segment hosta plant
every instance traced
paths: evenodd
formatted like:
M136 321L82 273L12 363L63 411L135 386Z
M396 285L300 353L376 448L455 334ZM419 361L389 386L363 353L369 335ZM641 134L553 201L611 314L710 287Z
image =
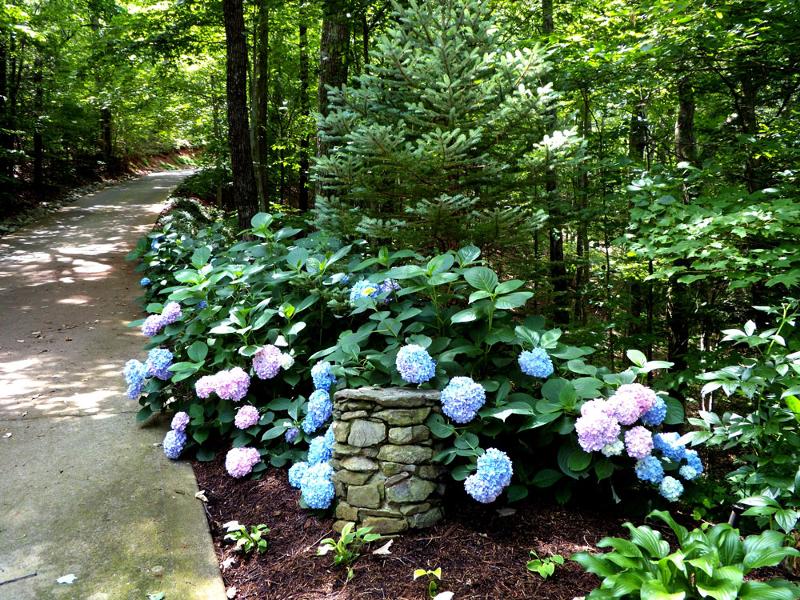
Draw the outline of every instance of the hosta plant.
M610 537L602 539L597 545L601 548L611 548L609 552L601 554L581 552L571 557L588 571L602 578L601 585L587 596L588 600L624 599L663 600L686 600L700 598L719 600L795 600L800 592L800 586L781 579L758 581L744 579L755 569L775 566L788 557L797 557L800 551L786 545L786 536L771 529L742 539L738 530L726 524L719 524L705 530L699 528L690 531L676 522L668 512L654 511L649 515L667 524L678 540L674 548L662 537L661 533L645 525L636 527L629 523L624 524L630 533L629 539Z

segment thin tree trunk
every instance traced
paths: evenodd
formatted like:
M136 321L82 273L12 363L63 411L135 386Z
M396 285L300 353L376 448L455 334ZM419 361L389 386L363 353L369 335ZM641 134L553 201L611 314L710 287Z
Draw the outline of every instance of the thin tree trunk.
M310 112L308 91L309 81L309 65L306 18L305 10L301 4L299 15L299 84L300 88L299 92L301 121L304 130L307 126L307 122ZM298 208L302 211L306 212L310 208L308 183L309 167L309 134L304 131L300 140L299 163L299 189Z
M268 127L269 44L269 0L259 0L258 7L256 30L254 36L254 56L252 102L252 125L253 131L252 140L253 160L260 210L265 210L269 202L269 177L268 162L269 152Z
M101 129L101 148L103 159L107 172L113 174L115 170L114 163L113 144L112 121L112 113L110 107L103 106L100 113Z
M8 91L8 63L9 59L8 46L8 36L4 30L0 34L0 152L2 152L0 159L0 174L9 178L13 175L11 164L11 153L13 149L13 140L8 130L10 129L9 114Z
M247 81L248 59L242 0L223 0L223 10L226 38L227 59L226 63L227 71L226 89L228 104L228 134L231 156L231 166L233 178L233 203L236 207L240 229L249 228L251 220L258 210L258 197L252 161L247 104Z
M634 106L629 123L628 142L628 158L637 165L644 165L648 131L646 108L646 102L642 99ZM630 318L627 334L631 336L641 334L642 330L641 323L642 313L649 304L646 287L652 287L652 283L645 286L644 282L637 279L632 279L629 284L630 304ZM652 342L648 340L647 345L650 346Z
M574 316L579 323L585 324L587 319L586 305L584 292L589 280L589 249L588 224L586 212L589 204L589 177L588 170L584 164L581 168L578 182L579 190L577 195L578 203L578 223L576 245L577 265L575 281L575 293ZM590 99L588 89L581 89L582 100L580 126L581 136L587 140L591 132L590 105Z
M43 77L43 71L44 67L41 53L37 52L34 64L33 76L34 92L33 111L34 121L33 144L33 187L36 192L40 193L44 187L44 177L43 173L44 153L43 134L42 130L43 124L42 120L44 104Z
M349 27L350 19L347 15L349 2L345 0L325 0L323 7L323 17L320 47L319 82L318 95L318 111L323 116L327 116L330 107L328 87L339 88L347 82L348 68L347 58L349 50L350 31ZM317 147L317 156L327 155L327 144L318 136Z

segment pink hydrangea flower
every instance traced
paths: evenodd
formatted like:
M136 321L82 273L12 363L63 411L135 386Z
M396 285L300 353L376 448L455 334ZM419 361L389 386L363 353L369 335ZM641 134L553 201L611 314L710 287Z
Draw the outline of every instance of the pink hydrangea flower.
M190 419L189 415L185 412L176 412L171 422L171 429L178 431L184 431L189 423Z
M621 425L631 425L639 419L642 413L640 404L632 394L618 393L611 396L608 400L608 413L615 418Z
M238 409L235 418L234 423L237 428L244 430L257 424L260 418L260 413L256 407L249 405L245 405Z
M241 401L246 395L250 384L250 377L243 369L236 367L229 370L224 370L219 372L214 376L216 386L215 391L220 398L231 400L235 402Z
M653 439L651 431L641 426L636 426L629 430L625 434L625 445L628 455L633 458L642 459L651 454L653 447Z
M621 429L616 419L608 414L603 410L599 409L597 404L594 404L579 417L575 424L575 429L578 435L578 441L582 449L587 452L601 451L606 445L613 443L619 436Z
M209 398L211 394L216 390L216 375L208 375L200 378L195 384L195 390L198 397L204 399Z
M167 324L163 316L154 314L148 316L143 323L141 327L141 330L144 335L150 337L154 336L160 332Z
M619 396L629 398L638 405L639 413L639 417L651 409L657 400L657 396L654 391L641 384L635 383L621 385L613 396Z
M182 313L180 305L176 302L169 302L163 307L161 315L163 318L166 324L171 324L177 321L182 317Z
M241 478L251 473L253 467L261 461L261 458L258 450L254 448L244 447L240 448L234 448L229 451L226 456L225 465L227 471L233 478Z
M253 357L253 367L256 374L260 379L271 379L277 376L281 369L283 358L283 354L279 348L270 344L259 349Z

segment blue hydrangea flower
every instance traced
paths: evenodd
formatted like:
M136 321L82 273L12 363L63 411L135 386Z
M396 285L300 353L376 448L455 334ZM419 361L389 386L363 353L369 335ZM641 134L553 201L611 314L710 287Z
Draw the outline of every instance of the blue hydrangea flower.
M691 467L698 475L704 473L704 467L702 462L696 450L691 449L687 449L684 454L687 466Z
M162 445L163 451L166 457L172 460L177 460L182 452L187 441L187 436L185 432L176 430L170 430L165 436Z
M379 295L385 295L383 302L385 304L391 303L391 298L394 292L398 291L402 288L395 280L387 278L383 282L378 285L378 289Z
M641 422L648 426L654 427L662 424L666 416L667 410L667 406L665 400L659 396L657 396L652 407L641 416Z
M661 483L664 478L664 471L663 466L660 460L654 456L651 455L637 461L635 468L635 473L638 479L655 484Z
M554 371L552 360L544 349L540 348L535 348L531 351L525 351L521 352L518 358L519 366L523 373L530 376L544 379L550 376Z
M697 471L692 467L688 465L685 465L679 468L679 476L688 481L696 479L699 475Z
M208 305L206 300L202 300L197 304L197 308L201 310L206 308Z
M472 421L480 408L485 404L486 394L482 386L469 377L453 377L441 393L440 398L444 414L456 423L463 424Z
M513 474L513 470L512 463L507 454L495 448L488 448L486 452L477 459L477 473L482 477L497 487L504 488L509 485Z
M320 361L315 364L311 371L312 378L315 389L320 390L329 390L332 385L336 382L336 378L332 371L331 364L326 361Z
M159 240L157 239L152 239L151 242L150 246L151 250L156 251L158 250L159 246Z
M662 496L669 501L672 502L676 501L682 494L684 490L682 483L678 480L670 476L665 476L659 487L659 491Z
M619 439L615 441L607 444L600 450L602 454L607 457L617 456L621 455L624 449L625 449L625 445L623 441Z
M146 382L145 380L149 371L146 366L138 360L132 359L127 362L124 367L123 373L127 386L126 394L131 399L135 399L139 397Z
M362 279L354 284L351 289L349 301L353 305L357 305L362 300L366 298L376 299L381 293L379 286L364 279Z
M325 509L330 506L335 494L334 486L332 480L333 470L328 463L319 463L308 468L301 482L301 492L302 498L306 505L313 509Z
M330 460L333 454L333 447L334 441L333 430L329 427L324 436L319 436L311 440L309 444L308 457L307 457L309 465L315 465L320 463L324 463Z
M299 434L299 429L296 427L291 427L285 431L284 436L286 443L292 444L296 441Z
M308 462L297 462L288 470L288 479L291 486L300 490L302 480L308 469Z
M498 488L482 477L475 473L466 478L464 484L464 488L467 494L480 503L487 504L493 502L499 497L502 492L502 488Z
M656 434L653 439L653 443L654 449L659 451L667 458L675 462L680 462L684 459L686 451L685 445L676 443L680 436L674 432Z
M421 346L414 344L410 344L401 348L398 353L396 359L396 367L402 379L408 383L421 384L427 382L435 376L436 367L436 363L431 357L429 353Z
M151 280L149 278L145 277L143 277L140 281L140 286L142 287L146 287L150 285L151 284Z
M156 377L164 381L169 380L173 374L169 369L173 361L173 353L166 349L160 348L155 348L149 351L146 363L147 371L148 375Z
M302 423L303 430L308 434L312 433L316 431L326 423L332 414L332 403L328 392L322 389L318 389L309 396L308 412Z

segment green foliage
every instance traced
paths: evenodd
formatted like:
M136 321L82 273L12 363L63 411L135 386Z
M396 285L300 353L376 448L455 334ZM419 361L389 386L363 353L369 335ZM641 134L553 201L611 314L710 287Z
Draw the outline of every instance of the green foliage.
M800 509L800 471L796 459L800 444L800 414L795 396L800 390L800 342L795 325L798 304L791 300L778 308L762 308L775 321L774 325L759 332L754 321L748 321L742 329L725 330L723 340L734 344L734 352L720 362L727 365L700 375L704 383L702 394L710 394L720 389L728 400L721 399L716 403L736 403L733 409L722 412L701 409L698 417L688 419L698 429L685 435L684 440L729 452L733 451L738 468L726 475L731 491L736 497L767 496L787 505L788 510Z
M414 570L413 575L413 581L423 577L426 579L427 583L426 591L429 598L434 599L437 595L439 585L439 581L441 581L442 575L442 569L439 567L432 570L419 568Z
M381 534L370 533L372 527L364 527L354 530L354 523L348 522L343 527L339 539L325 538L321 542L316 555L322 556L333 552L332 561L335 566L345 567L347 571L347 581L352 580L354 573L352 565L361 555L361 551L364 545L382 539Z
M578 553L571 557L588 571L602 578L602 585L587 596L588 600L619 599L677 600L700 597L718 600L793 600L800 592L800 587L785 580L747 581L743 578L756 569L777 565L786 558L800 555L797 549L785 546L785 536L772 530L741 539L737 530L726 524L716 525L706 530L700 529L688 530L676 522L668 512L654 511L649 515L668 525L678 540L674 551L660 533L645 525L636 527L629 523L624 524L630 533L629 539L612 537L603 539L597 544L601 548L611 548L605 554Z
M249 527L241 524L237 521L231 521L223 525L227 533L223 539L235 542L236 546L236 550L246 554L256 551L260 554L266 553L268 547L268 541L264 538L271 530L264 524L253 525Z
M541 48L505 44L499 35L488 4L479 0L425 2L393 3L395 26L381 35L373 46L371 64L344 89L331 91L332 111L320 120L320 135L332 148L330 155L318 157L313 172L323 191L317 200L316 219L318 226L340 237L365 236L371 241L399 246L449 248L468 239L481 246L510 247L520 242L529 243L544 217L525 202L526 175L536 160L532 155L545 153L550 139L543 141L542 113L555 97L551 85L542 81L549 67Z
M564 557L558 554L553 554L540 559L539 555L532 549L530 553L531 560L527 562L526 567L529 571L536 573L543 579L547 579L555 573L556 567L564 564Z

